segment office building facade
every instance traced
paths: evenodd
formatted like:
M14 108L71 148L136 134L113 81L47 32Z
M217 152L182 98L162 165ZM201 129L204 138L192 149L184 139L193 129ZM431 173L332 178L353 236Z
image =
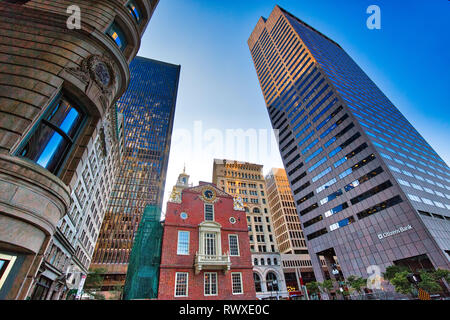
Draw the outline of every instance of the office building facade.
M302 290L301 285L315 280L314 274L305 239L302 230L300 220L289 183L285 170L280 168L272 168L265 178L267 189L267 196L274 229L274 233L281 255L282 265L286 282L287 288L294 292ZM322 257L321 262L322 268L326 265ZM325 267L325 272L328 272Z
M52 241L61 248L70 246L60 234L56 237L58 224L71 208L71 181L77 173L77 168L98 124L127 88L130 78L128 65L139 49L141 39L158 1L131 0L89 1L74 0L69 3L63 0L1 0L0 5L1 27L1 44L4 49L0 58L1 75L0 96L0 190L0 299L25 299L31 297L35 285L38 281L44 288L38 296L41 300L48 297L45 291L51 287L52 279L43 279L40 269ZM79 28L68 28L72 18L68 5L76 5L83 13ZM54 271L61 272L68 261L64 258ZM71 249L63 253L59 252L59 257L71 255Z
M257 164L227 160L215 159L213 166L213 182L217 187L239 199L246 213L247 222L249 228L248 232L254 268L254 278L256 291L258 299L277 299L288 296L281 263L280 253L274 236L269 204L268 205L266 186L262 170L264 166Z
M387 266L394 264L408 265L414 270L421 268L450 268L450 170L444 162L380 90L338 44L277 5L268 18L260 18L248 41L249 46L273 128L279 130L279 148L291 187L317 280L323 282L324 276L318 257L323 255L331 272L335 255L345 277L352 275L368 277L367 267L374 266L383 272Z
M118 101L118 110L124 115L124 154L111 195L110 201L99 236L90 270L101 268L106 269L103 285L101 292L107 298L120 298L120 289L124 284L126 276L129 257L140 220L146 206L162 207L163 196L171 139L180 71L180 66L140 57L136 57L130 65L131 77L130 85L127 91Z

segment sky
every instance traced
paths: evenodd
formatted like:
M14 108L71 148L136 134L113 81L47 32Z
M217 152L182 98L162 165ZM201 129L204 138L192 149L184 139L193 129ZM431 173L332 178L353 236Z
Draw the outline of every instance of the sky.
M246 161L264 165L264 175L274 167L283 167L259 83L247 44L248 39L260 16L268 17L277 4L338 43L356 62L385 94L447 164L450 164L450 110L449 69L450 0L395 0L348 0L344 1L326 0L280 0L276 2L267 0L160 0L144 35L138 55L182 66L181 71L163 207L171 190L184 166L195 186L200 181L212 181L213 158ZM372 4L378 5L381 12L381 29L368 29L366 23L371 14L365 11ZM247 136L246 140L232 139Z

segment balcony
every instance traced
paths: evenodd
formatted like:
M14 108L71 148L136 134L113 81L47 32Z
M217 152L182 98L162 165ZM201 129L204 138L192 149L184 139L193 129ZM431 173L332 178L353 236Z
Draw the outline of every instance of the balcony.
M195 274L199 274L203 270L221 270L225 273L230 270L231 265L230 254L222 255L211 255L201 254L197 252L195 258L195 265L194 263L195 270Z

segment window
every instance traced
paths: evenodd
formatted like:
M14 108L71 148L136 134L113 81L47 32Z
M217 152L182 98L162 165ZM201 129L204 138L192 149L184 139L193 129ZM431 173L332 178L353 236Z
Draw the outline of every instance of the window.
M303 223L304 228L308 227L318 222L323 220L323 216L321 215L320 215L316 216L316 217L309 220Z
M331 225L330 226L330 231L332 231L350 224L354 222L355 222L355 220L353 216L351 216L348 218L343 219L338 222Z
M215 256L216 254L216 234L214 233L205 233L204 238L205 250L205 254Z
M320 205L322 205L338 197L343 194L342 190L340 188L338 191L334 192L328 196L319 201Z
M214 221L214 206L211 204L205 204L204 209L204 213L205 221Z
M134 1L129 1L127 5L126 5L130 13L134 18L138 24L140 23L142 18L141 17L141 12L139 8L135 3Z
M243 293L242 282L242 274L240 273L233 273L231 274L232 280L232 294L241 294Z
M124 51L127 45L127 41L124 33L115 21L111 26L107 31L107 33L121 50Z
M0 254L0 289L1 289L17 257L8 255Z
M239 251L238 236L236 235L229 235L229 239L230 255L233 256L239 256Z
M327 232L326 228L324 228L307 235L307 240L311 240L320 236L327 233Z
M357 213L357 218L362 219L369 216L393 206L403 201L400 196L397 195L397 196L382 202L372 207Z
M212 273L208 272L204 274L204 295L206 296L213 295L217 295L217 273Z
M257 273L253 273L253 277L255 285L255 291L258 292L262 292L261 280L260 276Z
M80 108L72 104L65 96L61 96L50 106L48 111L44 117L40 120L33 130L25 145L20 149L17 155L32 160L52 173L57 174L67 157L82 127L82 125L86 117L83 113Z
M383 183L365 192L360 194L356 197L355 197L350 200L352 204L353 205L362 201L374 195L387 189L392 186L392 184L389 179Z
M267 291L271 292L272 291L279 291L278 283L276 275L272 272L269 272L266 277Z
M348 206L347 202L345 202L329 210L324 213L325 217L328 217L348 208Z
M187 231L178 231L178 237L177 254L180 255L188 255L189 253L189 232Z
M186 272L177 272L176 274L175 287L175 297L184 297L188 296L188 273Z

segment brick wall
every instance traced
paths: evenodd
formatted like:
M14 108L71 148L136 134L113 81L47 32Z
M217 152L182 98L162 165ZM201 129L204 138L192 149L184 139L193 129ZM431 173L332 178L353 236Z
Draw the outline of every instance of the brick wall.
M168 202L165 219L162 249L159 290L159 299L192 299L196 300L207 299L255 299L255 292L246 216L244 211L237 211L233 209L233 198L217 189L218 198L214 205L214 221L221 225L221 239L222 255L229 252L228 234L237 234L239 243L239 256L231 256L231 270L225 273L220 270L203 270L196 276L194 269L195 255L199 250L199 224L204 221L204 202L197 187L186 189L182 192L182 204ZM175 272L188 272L188 297L174 297L175 283ZM218 280L218 296L204 296L204 272L217 272ZM177 255L177 244L178 234L180 230L190 231L189 255ZM231 285L231 276L233 272L242 272L243 294L233 295ZM188 218L184 221L180 216L180 212L187 212ZM234 217L237 221L233 224L229 221L230 217Z

